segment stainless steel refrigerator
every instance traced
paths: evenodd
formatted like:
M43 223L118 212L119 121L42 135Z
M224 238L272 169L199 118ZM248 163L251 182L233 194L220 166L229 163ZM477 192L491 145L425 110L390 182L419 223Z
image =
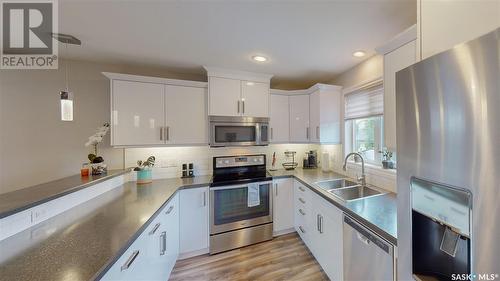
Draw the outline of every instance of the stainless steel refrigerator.
M470 274L474 280L492 280L486 277L499 279L500 269L500 115L499 28L472 41L461 44L447 51L430 57L396 73L397 142L398 171L397 175L398 195L398 280L435 278L448 281L455 274ZM454 278L469 278L463 275Z

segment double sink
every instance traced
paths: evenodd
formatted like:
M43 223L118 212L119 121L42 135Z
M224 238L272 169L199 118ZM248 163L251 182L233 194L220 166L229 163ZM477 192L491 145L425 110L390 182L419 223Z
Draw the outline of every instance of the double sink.
M332 194L337 197L347 202L362 199L379 195L383 195L384 193L367 186L360 185L359 183L351 181L347 179L334 179L330 180L315 182L316 185Z

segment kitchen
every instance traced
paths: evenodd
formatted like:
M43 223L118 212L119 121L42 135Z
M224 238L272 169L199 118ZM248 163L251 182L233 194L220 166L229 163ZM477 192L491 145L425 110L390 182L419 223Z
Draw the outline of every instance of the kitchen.
M46 1L52 12L52 33L40 33L30 22L30 36L18 36L13 25L23 22L22 9L35 10L46 20L46 10L2 0L4 32L2 58L22 57L19 48L37 36L59 56L57 66L3 65L0 71L1 114L0 225L0 280L450 280L478 274L471 279L498 278L500 245L496 242L500 229L497 221L499 193L493 191L500 153L494 144L499 140L498 91L498 48L500 1L443 1L439 0L283 2L79 1Z

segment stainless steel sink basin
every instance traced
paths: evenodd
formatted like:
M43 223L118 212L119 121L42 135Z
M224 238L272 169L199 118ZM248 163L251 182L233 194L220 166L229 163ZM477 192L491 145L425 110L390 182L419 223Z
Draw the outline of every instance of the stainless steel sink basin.
M329 180L316 182L315 184L324 189L328 191L336 189L342 188L359 185L358 183L345 179L335 179L333 180Z
M359 199L361 199L378 195L384 194L372 188L365 186L354 186L350 187L330 190L328 191L345 201L351 201Z

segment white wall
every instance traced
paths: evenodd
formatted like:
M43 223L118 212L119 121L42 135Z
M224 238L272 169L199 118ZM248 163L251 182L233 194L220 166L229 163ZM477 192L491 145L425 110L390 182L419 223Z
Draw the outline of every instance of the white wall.
M348 70L336 76L330 83L331 84L342 86L344 89L354 87L373 80L382 77L383 73L383 55L376 55L367 59L359 64Z
M75 107L74 112L76 118L73 122L60 122L59 91L64 89L64 63L60 62L58 70L0 70L0 127L1 131L0 142L0 193L6 192L80 173L81 164L87 161L88 148L83 145L97 127L110 120L109 89L109 80L100 73L105 71L157 76L181 79L200 80L207 79L203 76L171 73L162 69L144 68L128 65L106 64L77 61L70 61L70 88L74 93ZM105 140L100 151L110 168L123 168L123 150L109 147L109 135Z
M382 78L383 74L383 55L376 55L371 57L359 64L335 77L330 83L333 84L342 86L345 91L362 85L369 82ZM360 165L348 165L346 173L342 170L344 155L342 145L321 145L321 152L328 152L330 155L330 166L333 171L354 178L361 175L361 169ZM365 173L366 173L368 183L393 192L396 192L396 175L395 171L383 170L382 168L371 165L366 165ZM342 141L344 139L343 125L342 127ZM341 104L344 104L343 99Z

